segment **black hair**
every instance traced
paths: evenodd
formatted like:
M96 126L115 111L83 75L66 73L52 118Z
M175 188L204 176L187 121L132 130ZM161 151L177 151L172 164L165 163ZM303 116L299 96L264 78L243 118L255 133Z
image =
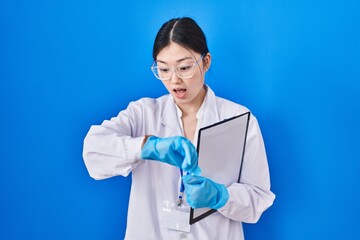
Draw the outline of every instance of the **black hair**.
M184 47L192 50L203 55L209 52L206 40L205 34L196 22L192 18L186 17L180 18L174 18L164 23L158 32L155 39L153 47L153 58L155 61L157 56L162 49L166 47L172 42L174 42Z

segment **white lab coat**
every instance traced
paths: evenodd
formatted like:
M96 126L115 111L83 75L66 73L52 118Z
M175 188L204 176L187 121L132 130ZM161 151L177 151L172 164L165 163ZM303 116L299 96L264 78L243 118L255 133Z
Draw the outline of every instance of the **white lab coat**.
M248 132L246 148L241 176L240 183L234 183L228 187L230 197L227 203L215 213L192 225L190 233L184 233L162 227L159 225L163 201L175 201L178 196L180 177L179 169L167 164L156 161L144 160L140 159L141 147L144 135L154 135L160 137L166 137L183 135L183 130L181 122L181 112L176 105L171 95L165 95L157 99L145 98L130 103L126 110L121 111L118 116L104 122L100 125L91 127L84 141L83 157L90 176L96 179L103 179L119 175L126 176L132 171L132 183L129 204L126 234L125 239L130 240L189 239L193 240L204 239L210 240L214 239L244 239L242 226L242 222L253 223L257 222L263 212L273 204L275 196L270 190L270 182L267 159L261 133L256 118L251 114ZM198 120L197 129L246 112L249 110L240 105L215 96L214 92L207 85L207 95L197 115Z

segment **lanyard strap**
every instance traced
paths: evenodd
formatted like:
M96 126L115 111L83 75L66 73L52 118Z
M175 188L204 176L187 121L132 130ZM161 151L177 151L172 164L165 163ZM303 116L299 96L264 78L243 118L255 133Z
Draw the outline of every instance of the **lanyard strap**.
M180 189L178 198L177 205L180 206L182 205L183 198L184 188L185 190L184 184L182 179L183 175L183 171L184 170L180 169L181 181L180 185Z

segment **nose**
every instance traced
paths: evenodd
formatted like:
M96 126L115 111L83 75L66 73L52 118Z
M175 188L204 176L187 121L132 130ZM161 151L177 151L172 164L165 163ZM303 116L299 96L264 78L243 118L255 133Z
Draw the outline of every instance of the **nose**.
M181 78L179 78L177 74L176 69L172 69L172 74L170 79L171 83L176 84L180 83L181 82Z

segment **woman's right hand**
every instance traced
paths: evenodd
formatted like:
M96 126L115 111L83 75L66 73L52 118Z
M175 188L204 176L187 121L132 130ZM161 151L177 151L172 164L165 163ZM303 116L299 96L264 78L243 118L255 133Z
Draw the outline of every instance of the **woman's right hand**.
M164 138L161 138L153 136L148 136L150 137L145 138L145 142L142 148L141 155L142 159L154 160L166 163L180 168L184 171L195 175L199 175L201 171L198 165L198 157L196 149L194 146L187 138L180 136Z

